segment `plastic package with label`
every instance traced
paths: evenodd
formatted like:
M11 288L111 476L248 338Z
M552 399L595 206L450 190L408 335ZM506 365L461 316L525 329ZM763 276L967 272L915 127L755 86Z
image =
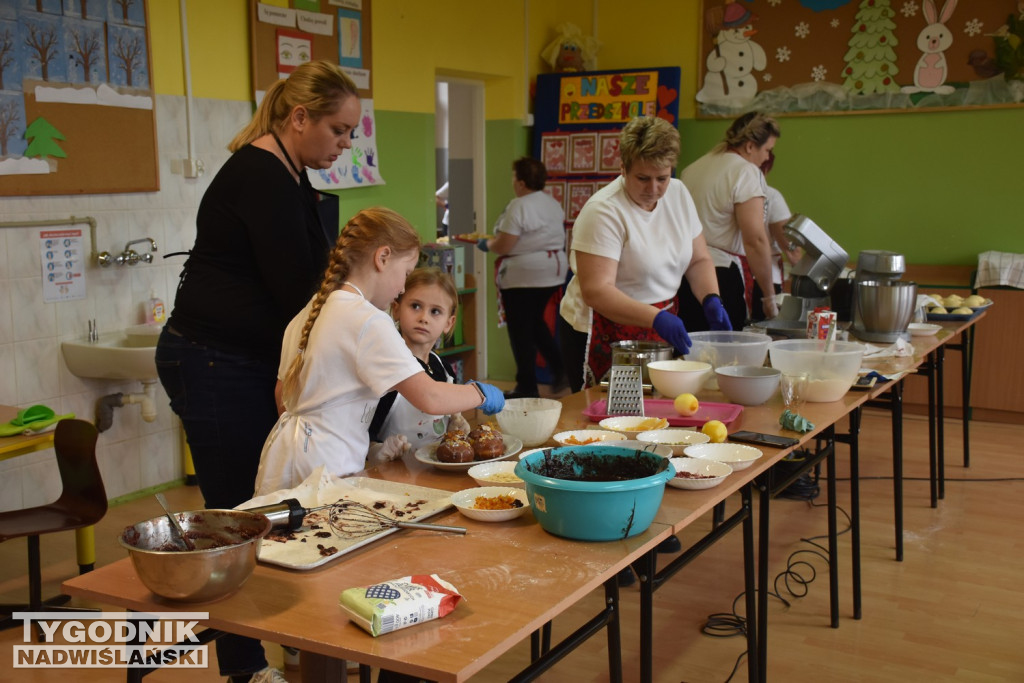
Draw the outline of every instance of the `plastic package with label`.
M413 575L369 586L346 589L340 595L339 603L353 621L374 637L445 616L455 609L462 596L453 585L434 575Z

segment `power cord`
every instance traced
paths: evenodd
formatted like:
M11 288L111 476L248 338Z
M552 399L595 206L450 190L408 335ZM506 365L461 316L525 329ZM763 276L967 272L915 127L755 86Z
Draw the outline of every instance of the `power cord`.
M802 557L809 554L823 559L828 564L828 548L816 542L829 537L825 534L806 538L800 538L800 542L809 544L813 548L795 550L787 559L786 568L777 575L773 583L774 591L770 591L768 595L777 599L787 608L791 606L791 602L782 596L779 587L780 581L791 598L803 598L809 593L809 585L816 579L817 571L811 563ZM740 615L737 611L737 605L745 595L744 590L734 598L730 613L714 613L710 615L700 631L707 636L719 638L747 635L747 617ZM846 527L837 533L837 537L849 533L853 525L849 515L842 507L835 507L846 519ZM740 653L726 681L728 683L732 680L747 652ZM814 503L811 499L806 499L808 507L825 507L828 503Z

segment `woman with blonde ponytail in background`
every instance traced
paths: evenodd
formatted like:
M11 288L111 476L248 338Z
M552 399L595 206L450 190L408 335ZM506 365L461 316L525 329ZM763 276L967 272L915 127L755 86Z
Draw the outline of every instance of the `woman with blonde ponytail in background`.
M302 64L289 77L268 88L253 119L227 147L233 152L210 183L198 210L196 239L183 269L172 312L155 351L160 380L185 431L206 508L232 508L251 498L262 446L278 416L274 392L283 333L289 321L307 303L324 271L337 225L322 226L317 207L318 196L306 176L305 168L326 169L351 146L351 135L362 112L355 85L336 64L320 61ZM278 671L269 668L259 640L229 634L215 641L220 673L235 683L285 681Z
M329 264L320 288L309 305L292 320L286 332L280 360L280 400L282 412L263 449L256 484L255 496L297 486L320 465L326 465L330 474L342 476L364 469L369 445L368 429L380 397L393 389L421 411L431 414L450 414L478 408L491 415L504 407L503 392L491 385L473 382L468 385L447 384L431 379L412 354L386 310L404 289L406 280L419 261L419 237L405 218L386 208L372 208L361 211L345 225L330 256Z

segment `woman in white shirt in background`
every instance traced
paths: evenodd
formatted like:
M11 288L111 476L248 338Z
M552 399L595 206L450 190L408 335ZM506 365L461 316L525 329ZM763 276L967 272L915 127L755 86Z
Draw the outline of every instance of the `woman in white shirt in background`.
M506 393L506 398L537 397L536 358L538 351L545 361L551 377L551 390L556 391L568 386L560 353L544 318L545 310L551 298L567 278L567 260L565 250L565 214L559 202L543 191L548 176L543 162L524 156L513 163L513 190L515 195L496 222L494 238L478 240L477 248L500 255L496 265L497 281L517 370L515 389Z

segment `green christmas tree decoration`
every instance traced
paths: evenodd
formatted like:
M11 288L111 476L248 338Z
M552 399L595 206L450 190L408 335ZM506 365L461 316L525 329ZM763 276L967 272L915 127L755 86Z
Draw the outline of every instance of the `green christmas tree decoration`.
M900 91L895 78L899 71L896 65L896 54L894 48L899 44L894 32L897 25L891 20L895 13L890 6L889 0L862 0L851 28L852 35L848 43L849 49L843 57L846 65L842 72L844 78L843 87L855 94L869 94Z
M57 141L66 139L62 133L42 117L38 117L26 129L24 135L25 139L30 141L24 153L24 157L43 157L47 156L66 159L67 155L62 149Z

